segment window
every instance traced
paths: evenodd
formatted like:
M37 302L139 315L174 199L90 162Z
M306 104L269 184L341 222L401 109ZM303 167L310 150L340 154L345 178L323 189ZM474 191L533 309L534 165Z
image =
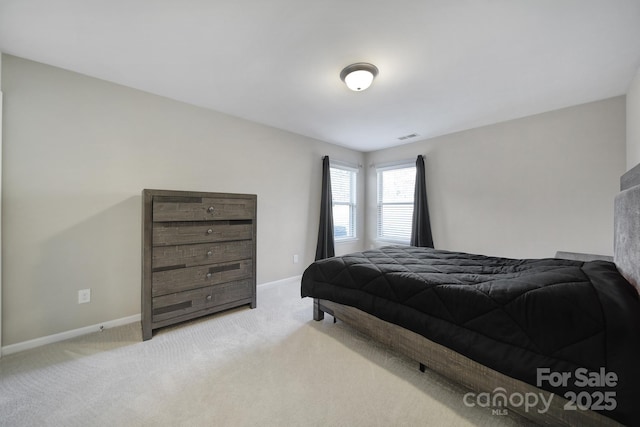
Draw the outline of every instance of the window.
M391 167L377 168L378 200L377 235L379 239L409 244L411 236L416 172L416 167L412 164L404 164Z
M333 163L330 168L331 180L334 231L334 238L336 241L356 238L356 177L357 169Z

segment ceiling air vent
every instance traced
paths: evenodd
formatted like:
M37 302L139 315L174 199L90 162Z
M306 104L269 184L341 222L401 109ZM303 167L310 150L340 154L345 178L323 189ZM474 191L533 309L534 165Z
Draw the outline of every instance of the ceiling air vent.
M398 140L405 140L417 137L418 135L417 133L413 133L411 134L399 137L398 136Z

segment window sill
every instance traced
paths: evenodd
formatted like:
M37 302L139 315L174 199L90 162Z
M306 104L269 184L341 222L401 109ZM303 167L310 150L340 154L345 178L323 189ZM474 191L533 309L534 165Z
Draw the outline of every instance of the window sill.
M379 243L383 245L395 245L410 246L410 242L386 239L384 239L379 238L374 241L377 243Z
M359 241L360 240L356 237L352 237L354 238L347 238L335 239L334 237L334 243L337 244L351 243Z

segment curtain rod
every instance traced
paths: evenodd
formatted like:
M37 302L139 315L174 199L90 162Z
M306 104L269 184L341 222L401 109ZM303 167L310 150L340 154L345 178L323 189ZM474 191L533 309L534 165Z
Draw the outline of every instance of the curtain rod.
M347 167L354 169L359 169L363 168L363 165L358 163L359 164L348 162L349 161L336 160L332 158L330 158L330 163ZM322 156L323 161L325 159L324 158L329 156Z
M417 160L417 154L414 158L410 159L399 160L388 162L378 164L372 163L368 164L370 168L385 168L402 165L414 165ZM426 160L426 155L422 155Z

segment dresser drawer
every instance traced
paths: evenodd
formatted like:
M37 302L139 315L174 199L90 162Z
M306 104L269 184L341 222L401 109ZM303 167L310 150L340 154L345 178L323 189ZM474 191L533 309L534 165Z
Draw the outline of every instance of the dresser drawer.
M158 322L189 314L198 311L229 303L234 301L245 300L251 298L253 282L249 279L240 281L224 283L219 285L202 288L190 291L181 292L153 298L152 304L153 308L152 319L153 322Z
M218 220L241 219L252 219L256 208L254 199L230 198L184 197L155 197L153 204L153 222L172 221L195 221Z
M215 261L217 263L252 258L254 250L254 244L252 240L243 240L239 241L235 241L201 244L170 246L162 246L154 247L152 253L152 271L166 270L178 268L182 268L210 264Z
M192 222L171 222L154 224L152 235L153 246L174 245L236 240L245 240L253 238L253 220L239 220L237 221Z
M155 297L162 295L189 290L252 277L253 271L253 263L251 259L247 259L238 261L202 266L154 272L152 274L152 296Z

